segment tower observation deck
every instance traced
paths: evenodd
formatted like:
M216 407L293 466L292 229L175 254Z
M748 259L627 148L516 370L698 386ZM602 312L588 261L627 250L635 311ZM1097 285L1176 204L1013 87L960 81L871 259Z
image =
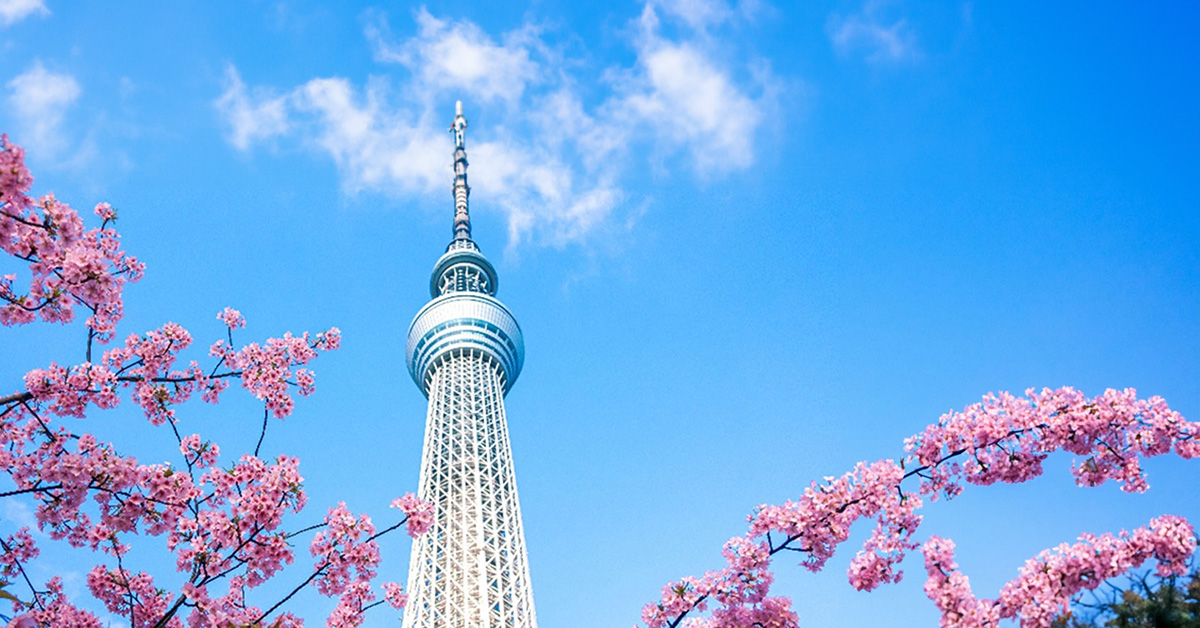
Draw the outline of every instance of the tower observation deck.
M408 329L407 366L415 383L429 399L419 482L419 497L436 505L433 527L414 541L408 583L409 601L404 614L403 628L537 628L524 537L503 400L520 373L524 357L523 336L514 316L495 296L499 282L496 271L471 238L465 140L466 121L459 101L451 131L455 140L453 194L455 205L452 241L436 263L430 281L431 301L420 310Z

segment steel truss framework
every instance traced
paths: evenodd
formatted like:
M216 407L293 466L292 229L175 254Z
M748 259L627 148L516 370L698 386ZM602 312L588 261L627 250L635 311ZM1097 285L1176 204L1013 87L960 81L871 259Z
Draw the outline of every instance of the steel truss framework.
M443 359L431 375L428 412L420 477L420 497L438 505L433 527L415 542L409 582L410 603L405 613L404 628L533 628L536 624L524 537L503 402L503 372L489 355L468 349Z

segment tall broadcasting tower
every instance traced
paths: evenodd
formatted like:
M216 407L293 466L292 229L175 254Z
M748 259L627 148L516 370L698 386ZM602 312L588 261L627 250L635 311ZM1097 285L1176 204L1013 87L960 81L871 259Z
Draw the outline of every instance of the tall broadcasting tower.
M434 267L430 284L432 300L419 311L410 327L407 340L407 363L411 376L429 399L418 496L436 505L435 521L429 531L414 541L408 584L409 601L404 614L403 628L537 628L503 398L520 374L524 356L523 335L512 313L494 296L498 287L496 271L471 239L465 143L466 120L459 101L451 131L455 139L453 192L455 201L453 239Z

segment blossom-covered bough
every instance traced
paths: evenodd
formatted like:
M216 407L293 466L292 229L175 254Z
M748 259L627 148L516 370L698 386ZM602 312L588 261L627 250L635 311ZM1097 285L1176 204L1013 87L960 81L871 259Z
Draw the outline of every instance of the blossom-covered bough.
M1055 451L1066 451L1083 458L1071 468L1078 485L1096 486L1113 479L1127 492L1144 492L1148 487L1139 461L1172 452L1186 459L1200 456L1200 423L1188 422L1158 397L1140 400L1134 390L1109 390L1093 399L1072 388L1027 390L1023 398L1005 393L985 396L981 402L948 414L905 442L905 457L860 464L843 475L812 484L797 501L759 507L749 518L749 532L728 541L723 552L728 566L698 578L685 578L665 585L660 601L646 605L641 616L647 628L793 628L799 621L787 598L769 596L772 557L782 552L800 553L804 567L818 572L848 536L853 522L871 518L877 523L851 564L847 576L852 587L868 591L902 577L897 567L908 551L922 547L927 575L925 591L941 612L942 627L973 628L998 625L1001 619L1017 619L1023 627L1045 627L1066 610L1073 596L1154 559L1160 574L1182 574L1197 545L1193 527L1180 516L1164 515L1129 533L1081 536L1078 543L1047 550L1027 562L1016 579L1006 584L996 599L977 599L953 560L953 542L933 535L923 546L913 539L922 518L917 512L925 500L955 497L966 484L1021 483L1041 475L1043 459Z
M401 512L397 523L379 531L367 515L353 515L343 503L331 509L321 522L305 527L288 523L307 503L297 459L284 455L268 461L258 457L269 417L285 418L293 411L294 394L311 395L315 377L305 366L322 352L339 348L340 331L285 336L234 348L233 332L246 324L240 312L227 308L218 315L228 332L207 351L213 366L203 369L195 359L182 366L178 357L193 344L189 332L174 323L127 339L95 356L93 348L111 342L122 315L122 289L142 276L143 265L123 250L112 224L117 214L106 202L94 208L102 226L85 232L80 214L49 195L36 200L26 195L33 183L20 149L0 134L0 249L28 266L28 286L19 288L16 273L0 277L0 323L71 322L78 308L88 312L85 362L65 367L54 363L27 372L21 389L0 399L0 494L0 498L33 500L38 528L51 539L96 551L100 562L87 573L87 587L109 612L127 619L133 628L272 627L301 626L303 621L284 609L296 593L309 586L339 601L325 624L331 628L359 626L365 611L383 603L401 609L406 600L398 584L384 582L379 600L372 586L379 561L378 537L403 527L414 537L427 530L432 520L432 507L409 494L391 502ZM0 594L12 601L14 626L100 627L101 620L66 597L60 577L36 583L27 567L40 553L27 527L0 537ZM176 408L196 395L214 404L233 380L265 404L256 451L222 463L219 445L184 431ZM91 434L70 429L62 420L117 406L125 392L154 426L165 426L178 448L182 465L144 464ZM313 566L279 599L265 608L249 601L255 590L293 562L297 537L309 534ZM132 538L164 537L179 574L158 579L128 563Z

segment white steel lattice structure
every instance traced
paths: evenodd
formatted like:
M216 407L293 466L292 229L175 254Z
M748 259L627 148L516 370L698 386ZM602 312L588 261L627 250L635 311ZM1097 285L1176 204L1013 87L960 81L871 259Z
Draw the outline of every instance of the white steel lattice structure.
M536 619L503 400L521 371L524 353L522 333L510 311L494 297L498 284L495 269L479 251L470 234L465 136L466 121L459 101L451 131L455 136L454 169L454 238L433 269L430 285L432 300L414 317L407 339L407 362L410 373L429 401L420 476L419 496L437 506L432 528L414 542L408 584L409 601L404 614L403 628L536 628Z

